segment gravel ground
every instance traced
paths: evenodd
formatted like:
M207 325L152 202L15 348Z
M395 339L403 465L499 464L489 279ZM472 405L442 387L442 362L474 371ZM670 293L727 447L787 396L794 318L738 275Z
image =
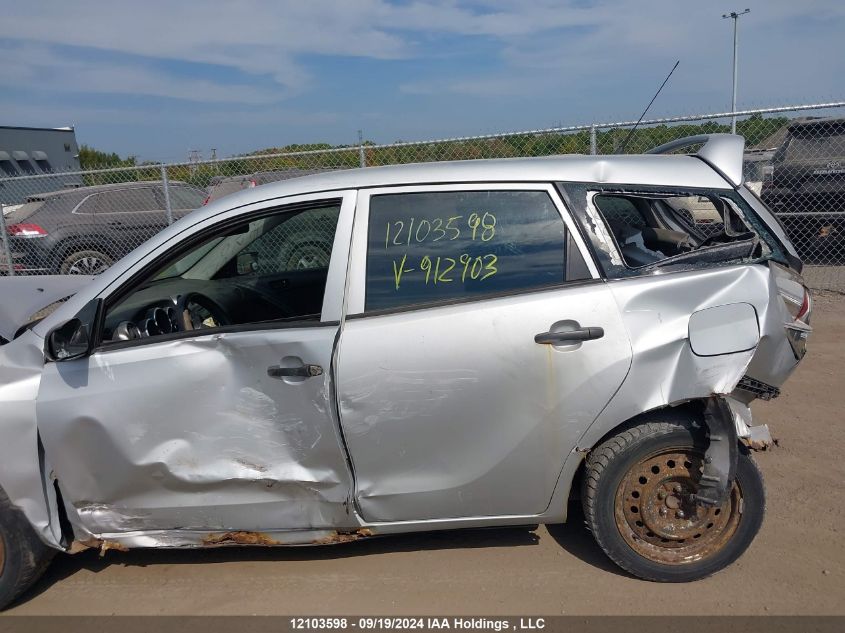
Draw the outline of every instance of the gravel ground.
M845 296L818 294L809 354L776 401L754 405L756 419L768 422L780 446L757 457L768 483L768 514L760 535L742 559L715 577L688 585L663 585L636 580L619 571L604 556L583 526L580 510L574 508L570 523L531 531L496 529L395 537L341 545L290 549L223 549L204 551L156 551L110 552L102 559L94 552L58 557L44 578L8 613L17 614L479 614L845 614L845 460L841 454L845 438L842 412L845 407Z

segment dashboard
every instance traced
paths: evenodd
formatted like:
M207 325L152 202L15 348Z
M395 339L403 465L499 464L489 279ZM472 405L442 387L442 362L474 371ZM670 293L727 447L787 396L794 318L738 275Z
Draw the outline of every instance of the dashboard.
M177 278L151 282L107 310L104 328L104 342L127 341L188 331L222 327L240 324L284 319L296 316L296 311L292 310L291 303L295 298L288 290L288 284L274 284L270 281L252 277L213 280L197 280Z

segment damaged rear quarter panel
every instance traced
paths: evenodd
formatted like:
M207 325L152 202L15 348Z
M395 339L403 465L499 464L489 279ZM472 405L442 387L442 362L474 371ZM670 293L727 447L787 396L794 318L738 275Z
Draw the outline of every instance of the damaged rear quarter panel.
M612 281L608 283L618 305L634 351L630 372L621 388L579 441L580 447L591 447L619 424L644 412L695 399L706 398L713 394L730 394L752 364L779 368L771 378L776 386L784 381L797 362L785 342L783 304L778 300L775 276L765 264L720 267L692 272L661 274ZM712 356L700 356L694 353L689 342L689 316L699 311L732 304L750 304L756 312L760 334L759 342L753 349ZM572 455L567 460L564 473L571 479L581 459L581 455Z
M622 386L592 424L585 430L572 454L567 457L555 495L555 504L565 510L571 484L586 452L620 424L645 412L717 394L731 394L742 377L747 374L776 386L781 385L798 364L786 339L784 327L788 314L778 295L779 269L775 263L717 267L687 272L653 274L608 282L631 340L633 359L630 371ZM758 345L750 350L714 356L697 356L689 345L689 320L693 313L713 307L741 303L750 304L757 314L759 333ZM740 407L750 414L746 405Z

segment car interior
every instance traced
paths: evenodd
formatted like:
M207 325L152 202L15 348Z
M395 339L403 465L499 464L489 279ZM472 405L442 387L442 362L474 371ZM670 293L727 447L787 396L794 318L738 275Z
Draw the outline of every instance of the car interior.
M593 203L603 216L628 268L639 268L659 263L686 262L697 260L711 260L714 255L721 261L763 256L769 249L744 218L741 212L730 200L712 195L671 195L603 192L594 196ZM699 252L716 246L719 250L706 256Z
M204 239L158 268L117 303L107 307L103 337L104 344L203 329L270 322L319 321L339 206L269 216L236 226L224 234Z

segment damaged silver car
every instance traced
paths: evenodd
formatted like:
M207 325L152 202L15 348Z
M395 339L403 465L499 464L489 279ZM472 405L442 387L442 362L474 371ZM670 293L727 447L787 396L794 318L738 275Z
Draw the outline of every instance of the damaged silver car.
M628 572L651 581L690 581L714 573L741 556L763 521L765 489L750 452L771 442L767 427L751 420L750 402L773 398L805 353L811 307L794 248L769 210L742 183L743 139L734 135L687 138L643 156L575 156L412 165L334 172L248 189L189 214L97 277L0 279L0 562L0 605L6 605L35 580L55 552L136 548L330 544L405 532L564 522L569 500L581 497L588 526L607 555Z

